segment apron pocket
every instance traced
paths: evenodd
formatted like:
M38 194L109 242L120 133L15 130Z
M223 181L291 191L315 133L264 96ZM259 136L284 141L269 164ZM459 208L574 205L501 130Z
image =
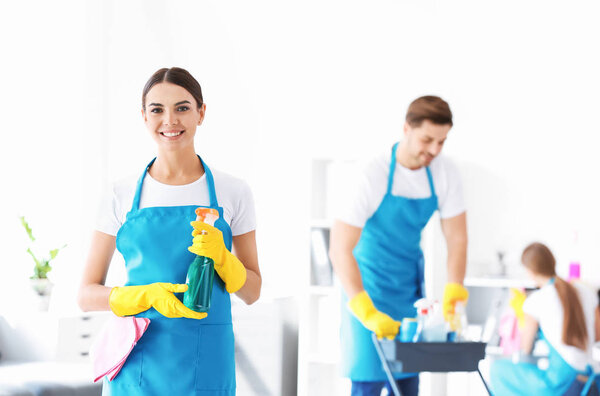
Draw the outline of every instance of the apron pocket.
M231 324L224 325L207 325L201 326L200 335L200 346L199 357L197 362L196 383L196 390L209 391L215 392L222 391L231 391L235 389L235 365L234 342L233 329Z
M110 383L120 387L139 387L141 383L142 371L143 351L135 346L127 358L123 366L115 378Z
M154 319L146 332L136 347L143 351L143 360L141 366L141 386L153 390L158 394L168 395L171 388L173 396L179 394L178 389L187 391L194 388L197 367L196 362L198 358L199 348L198 338L201 332L198 325L194 319L176 318L166 318L162 319Z

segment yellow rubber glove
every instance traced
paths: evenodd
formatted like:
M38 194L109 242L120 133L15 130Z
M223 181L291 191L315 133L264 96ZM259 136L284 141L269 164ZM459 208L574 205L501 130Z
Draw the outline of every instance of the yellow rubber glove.
M202 319L206 317L207 313L196 312L186 307L173 293L178 293L185 292L189 286L185 284L159 283L153 283L148 285L115 287L111 290L109 297L109 305L112 312L119 316L123 316L134 315L147 310L153 307L165 317L174 318L184 317L195 319Z
M515 314L518 319L518 325L521 330L524 325L524 316L523 305L526 298L526 294L521 290L514 288L510 289L511 294L511 298L509 302L510 307L512 308Z
M456 302L461 301L467 302L469 294L467 290L460 284L456 283L447 283L444 290L443 301L443 311L444 317L447 322L452 322L454 316L455 310L455 306Z
M190 223L194 227L193 236L193 244L187 249L191 252L197 255L211 258L214 262L214 266L216 271L225 284L226 289L229 293L233 293L237 291L245 284L247 275L246 269L239 259L228 250L224 243L222 232L218 229L203 222L199 221L194 221Z
M363 290L355 296L348 302L348 306L351 311L366 328L374 332L379 339L383 338L394 339L398 333L401 322L393 319L385 313L377 310L367 292Z

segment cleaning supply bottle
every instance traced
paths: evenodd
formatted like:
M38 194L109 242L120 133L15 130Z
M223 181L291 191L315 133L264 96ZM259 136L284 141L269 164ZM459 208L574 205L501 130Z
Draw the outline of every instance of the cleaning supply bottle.
M581 265L579 260L578 241L578 232L574 230L573 235L573 242L571 256L571 260L569 264L569 274L568 281L576 280L580 279L580 275Z
M188 269L186 281L188 288L183 297L183 304L187 307L197 312L209 312L213 286L214 274L214 261L210 258L202 256L196 256ZM196 208L197 221L201 221L212 226L219 216L218 210L210 208Z
M463 301L458 301L455 305L455 312L450 323L450 329L456 333L456 341L464 341L466 338L466 332L468 324L466 313L466 309L465 305Z
M427 317L429 313L430 307L430 303L426 298L421 298L414 303L414 306L417 310L417 328L412 341L415 342L419 342L423 341L423 334Z
M431 306L429 314L425 322L422 334L423 342L445 342L447 339L447 326L445 321L443 315L440 303L436 300Z

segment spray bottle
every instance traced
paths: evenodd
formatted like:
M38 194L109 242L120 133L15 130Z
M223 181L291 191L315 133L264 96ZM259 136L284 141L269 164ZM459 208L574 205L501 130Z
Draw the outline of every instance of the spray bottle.
M186 281L188 288L183 297L183 304L187 307L197 312L209 312L213 286L214 272L214 261L208 257L200 256L196 256L188 269ZM212 208L204 208L202 207L195 210L197 216L196 220L214 226L214 222L219 218L219 214L217 210ZM201 234L207 234L203 230Z
M423 336L425 325L426 320L429 313L430 307L430 303L426 298L421 298L414 303L414 306L417 310L417 329L413 338L412 342L419 342L423 341Z
M422 338L424 342L445 342L447 339L447 325L444 319L440 303L438 301L434 301L431 305L429 310L429 314L425 323L424 328L422 334Z

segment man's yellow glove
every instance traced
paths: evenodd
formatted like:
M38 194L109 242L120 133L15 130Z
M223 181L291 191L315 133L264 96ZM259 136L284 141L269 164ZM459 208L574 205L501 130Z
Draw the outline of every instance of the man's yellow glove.
M214 266L216 271L225 284L226 289L229 293L233 293L237 291L245 284L247 275L246 269L239 259L228 250L224 243L222 232L218 229L203 222L199 221L194 221L190 223L194 227L193 236L193 244L187 249L191 252L197 255L211 258L214 262Z
M509 302L510 307L512 308L518 320L518 325L521 330L524 325L524 316L523 305L526 298L526 294L521 290L514 288L510 289L511 294L511 298Z
M455 306L456 302L462 301L467 302L469 294L467 290L460 284L456 283L447 283L444 290L443 301L443 311L444 317L447 322L452 322L454 316L455 310Z
M364 326L375 333L378 338L383 338L394 339L398 333L401 322L393 319L386 314L377 310L367 292L363 290L355 296L348 302L348 306L351 311Z
M202 319L206 317L207 313L196 312L186 307L173 293L178 293L185 292L189 286L185 284L159 283L153 283L148 285L116 287L112 288L109 297L109 305L112 312L119 316L134 315L147 310L153 307L165 317L174 318L184 317L195 319Z

